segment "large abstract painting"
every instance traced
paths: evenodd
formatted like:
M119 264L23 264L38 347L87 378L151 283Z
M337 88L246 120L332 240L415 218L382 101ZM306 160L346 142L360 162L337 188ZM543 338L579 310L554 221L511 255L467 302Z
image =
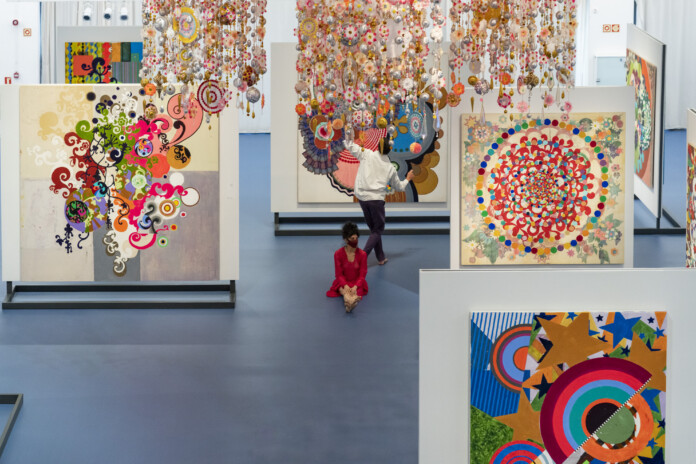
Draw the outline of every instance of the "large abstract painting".
M185 102L179 94L146 96L138 85L99 85L25 86L20 89L20 217L21 279L27 281L218 280L220 239L219 148L217 118L206 122L200 106L194 98Z
M143 42L65 42L65 83L140 83L139 75L143 53Z
M654 180L653 170L655 151L656 95L657 67L632 51L627 49L627 84L634 87L636 96L635 117L635 150L634 154L635 162L635 173L648 187L652 188Z
M353 189L360 162L343 148L344 133L341 127L334 127L326 117L319 115L303 115L299 116L301 164L298 179L298 203L354 202ZM434 114L432 105L426 104L421 111L412 111L404 105L400 106L394 119L396 130L392 151L388 155L400 178L404 178L409 170L413 169L415 176L405 192L387 191L386 202L431 202L446 201L444 184L434 169L441 164L441 140L444 135L440 114ZM385 129L371 128L362 136L356 137L356 142L372 150L377 150L379 138L387 134Z
M625 312L510 313L492 312L473 313L471 322L470 425L470 464L534 463L539 464L585 464L590 463L665 464L667 327L666 312Z
M539 115L489 115L488 119L475 115L462 115L461 186L461 265L550 264L618 264L624 261L625 118L625 113L566 113Z
M689 143L687 157L687 197L686 252L686 266L689 268L696 268L696 177L695 173L696 169L696 148Z

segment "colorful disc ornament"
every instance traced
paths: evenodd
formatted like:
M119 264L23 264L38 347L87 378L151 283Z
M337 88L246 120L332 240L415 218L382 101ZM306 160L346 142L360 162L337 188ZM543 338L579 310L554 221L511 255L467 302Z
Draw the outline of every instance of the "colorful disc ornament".
M178 20L174 23L176 31L179 35L181 42L186 43L190 43L195 40L198 34L199 22L194 12L191 8L185 7L181 9L181 13Z
M149 157L153 153L154 147L152 143L149 139L145 138L140 138L136 143L134 149L136 153L139 157Z
M578 128L554 119L537 119L524 123L499 134L481 161L478 170L476 198L484 229L490 230L503 245L536 255L538 253L551 254L580 245L603 214L608 188L607 162L597 143Z
M69 222L76 224L82 223L86 221L89 215L89 210L86 204L79 200L72 200L67 203L65 210L65 215Z
M505 388L516 392L521 391L524 374L525 366L532 329L532 325L524 324L512 327L501 334L496 340L491 350L491 361L490 359L491 370L497 379Z
M198 101L203 109L205 111L213 114L221 112L225 107L227 103L226 90L219 85L218 81L213 80L209 80L204 82L199 86L197 95Z
M568 369L551 385L542 405L539 424L544 445L554 462L562 463L573 454L587 454L604 462L624 462L634 457L650 440L653 424L649 406L641 396L636 394L652 376L646 369L628 360L617 358L602 357L584 361Z

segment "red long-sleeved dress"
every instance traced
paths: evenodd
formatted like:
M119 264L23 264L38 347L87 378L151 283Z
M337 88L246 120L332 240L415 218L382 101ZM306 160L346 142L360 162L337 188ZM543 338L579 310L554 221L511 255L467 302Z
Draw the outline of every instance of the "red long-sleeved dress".
M356 248L355 258L353 262L348 261L345 247L342 247L334 253L335 271L335 279L331 287L326 294L330 297L336 297L343 296L339 293L339 289L346 285L350 287L357 286L357 294L362 297L368 293L368 286L365 278L367 271L367 255L361 248Z

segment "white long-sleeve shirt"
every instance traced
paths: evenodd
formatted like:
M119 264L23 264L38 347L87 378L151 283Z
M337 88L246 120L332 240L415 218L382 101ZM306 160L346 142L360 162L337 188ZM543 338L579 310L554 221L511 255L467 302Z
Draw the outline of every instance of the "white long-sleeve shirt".
M387 193L387 185L398 191L404 191L410 182L407 179L401 180L387 155L383 155L376 151L366 149L352 142L346 142L345 145L347 150L360 161L355 183L354 188L354 194L358 200L364 201L379 200L384 200Z

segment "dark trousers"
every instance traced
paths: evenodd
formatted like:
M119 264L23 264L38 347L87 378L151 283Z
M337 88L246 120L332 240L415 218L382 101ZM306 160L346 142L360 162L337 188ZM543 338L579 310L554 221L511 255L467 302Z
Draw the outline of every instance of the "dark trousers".
M381 200L372 200L368 201L358 201L362 209L366 223L369 228L371 233L363 249L369 257L371 250L375 250L377 260L381 262L385 257L382 246L381 236L384 230L385 224L385 201Z

